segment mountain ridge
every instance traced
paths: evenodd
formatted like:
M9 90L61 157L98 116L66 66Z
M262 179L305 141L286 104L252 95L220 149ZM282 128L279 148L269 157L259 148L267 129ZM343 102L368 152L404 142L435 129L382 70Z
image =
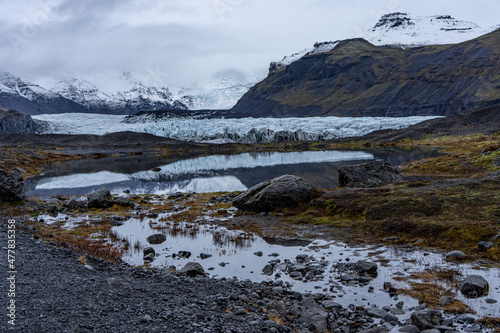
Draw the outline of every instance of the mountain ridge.
M192 102L190 96L174 96L167 88L149 87L137 82L132 88L126 91L109 94L100 91L96 86L89 82L81 79L73 78L60 79L50 90L36 84L22 79L7 72L1 72L0 77L0 105L12 109L18 110L28 115L63 113L91 113L114 114L132 114L142 111L150 111L167 109L172 110L188 110L188 105Z
M432 45L409 48L376 46L363 39L351 39L338 42L330 52L306 55L286 66L271 68L268 77L250 89L238 102L233 109L234 112L242 112L256 116L387 116L391 117L412 116L449 116L467 111L500 103L500 28L488 34L462 43L447 45Z

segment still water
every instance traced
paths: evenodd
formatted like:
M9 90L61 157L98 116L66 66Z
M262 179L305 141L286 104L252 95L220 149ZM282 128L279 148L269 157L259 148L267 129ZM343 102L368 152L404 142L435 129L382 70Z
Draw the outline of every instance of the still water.
M27 194L31 196L48 197L52 195L84 195L105 188L116 194L128 189L133 194L168 194L178 192L192 192L199 193L233 191L242 191L263 181L285 174L291 174L303 177L316 187L333 188L338 186L338 166L368 162L377 158L389 160L393 165L400 165L413 160L439 155L437 151L382 149L361 151L315 151L291 152L246 153L235 155L215 155L179 160L170 160L156 156L126 156L79 160L49 165L44 175L26 181Z

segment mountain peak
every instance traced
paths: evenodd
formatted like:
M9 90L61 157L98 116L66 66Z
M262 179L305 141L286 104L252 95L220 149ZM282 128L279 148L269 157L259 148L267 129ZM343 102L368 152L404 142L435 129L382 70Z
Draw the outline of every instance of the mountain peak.
M480 27L475 23L468 21L456 19L449 15L419 16L413 16L406 13L397 12L383 15L374 27L368 31L363 37L375 45L389 45L416 46L460 43L468 40L476 38L491 31L491 29L484 29Z
M484 29L472 22L456 19L449 15L419 16L413 16L407 13L399 12L394 12L382 16L372 29L370 29L359 37L376 46L395 45L403 47L412 47L428 45L454 44L473 39L486 34L500 27L500 26ZM312 48L305 49L290 56L286 56L280 61L272 62L269 69L270 73L285 67L294 62L307 55L330 52L338 45L340 41L315 43Z

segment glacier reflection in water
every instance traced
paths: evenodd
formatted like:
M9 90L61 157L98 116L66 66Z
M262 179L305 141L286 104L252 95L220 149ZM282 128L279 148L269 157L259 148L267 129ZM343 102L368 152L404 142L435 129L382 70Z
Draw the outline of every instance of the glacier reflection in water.
M336 171L338 164L347 161L365 161L374 159L374 154L358 151L308 151L285 153L281 152L263 153L248 153L236 155L214 155L182 160L158 166L158 171L145 170L129 173L122 173L109 171L85 172L30 180L27 184L28 195L48 196L53 195L83 195L106 187L113 193L119 193L127 189L136 194L166 194L178 192L195 192L199 193L233 191L243 191L261 181L257 175L269 175L268 179L281 174L288 173L296 174L305 178L330 177L334 184L337 178ZM335 164L326 170L316 172L313 166L320 167L331 163ZM95 160L96 165L101 161ZM326 173L320 175L314 173Z

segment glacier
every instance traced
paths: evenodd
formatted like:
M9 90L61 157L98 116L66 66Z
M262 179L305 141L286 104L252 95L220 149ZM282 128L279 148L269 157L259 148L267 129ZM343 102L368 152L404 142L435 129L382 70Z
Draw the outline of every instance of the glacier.
M32 116L34 119L46 121L48 125L43 134L87 134L102 135L116 132L129 131L144 133L185 141L212 143L229 143L233 142L246 143L257 143L262 142L328 140L340 138L361 136L377 130L393 129L398 130L435 117L406 117L402 118L380 117L320 117L298 118L250 118L228 119L195 119L189 118L163 119L155 122L147 117L141 118L135 123L124 123L125 116L119 115L85 114L69 113L67 114L48 114Z

